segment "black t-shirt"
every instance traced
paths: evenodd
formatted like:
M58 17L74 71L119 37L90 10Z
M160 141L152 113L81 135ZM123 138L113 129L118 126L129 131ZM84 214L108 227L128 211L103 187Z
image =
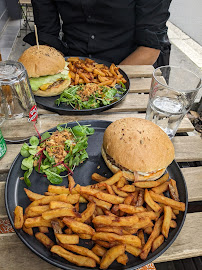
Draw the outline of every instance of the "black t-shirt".
M166 23L169 17L169 7L171 0L32 0L35 23L37 27L39 40L39 44L47 44L54 47L64 53L64 55L71 55L84 56L102 59L118 64L130 54L139 46L143 46L160 49L165 45L165 36L167 32ZM32 45L36 44L34 33L30 33L23 39L27 42ZM61 40L61 32L64 34Z

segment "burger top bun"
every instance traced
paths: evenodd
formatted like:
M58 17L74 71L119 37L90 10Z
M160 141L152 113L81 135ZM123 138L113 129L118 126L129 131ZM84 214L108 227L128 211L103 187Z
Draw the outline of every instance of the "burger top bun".
M65 65L65 60L61 53L56 50L55 48L44 45L39 45L39 49L37 45L31 47L24 51L19 60L24 66L26 69L29 77L37 77L50 75L54 75L60 72L64 69Z
M124 118L114 122L108 126L104 134L103 141L103 147L105 151L115 162L125 168L133 172L141 172L145 173L160 170L165 168L173 161L174 157L174 149L173 145L171 141L165 132L158 126L152 122L144 119L134 118Z

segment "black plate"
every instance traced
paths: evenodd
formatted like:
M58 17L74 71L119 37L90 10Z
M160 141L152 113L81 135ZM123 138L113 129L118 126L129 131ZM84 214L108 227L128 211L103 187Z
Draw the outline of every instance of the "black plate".
M120 72L126 80L127 81L125 85L127 90L123 93L124 94L119 95L119 100L111 104L93 109L85 109L79 110L73 109L70 105L60 104L60 106L55 105L55 101L60 95L52 97L43 97L35 96L36 103L41 107L48 110L55 112L59 114L78 115L89 115L101 112L109 109L119 104L126 96L129 90L130 86L130 82L128 77L125 72L121 69L119 69ZM106 66L110 67L111 63L110 63L106 61L93 58L91 59L97 62L97 63L106 65ZM85 59L87 57L78 57L81 59Z
M89 155L89 159L74 170L74 180L81 185L88 185L94 183L91 179L92 173L96 172L109 178L112 174L106 166L100 152L104 132L106 128L111 122L107 121L102 121L91 120L87 121L80 121L80 124L90 124L95 130L94 135L90 136L87 151ZM184 223L187 210L188 200L187 187L183 176L179 167L174 160L168 168L168 172L171 178L176 179L180 200L186 204L186 208L185 212L181 212L177 217L177 226L175 229L171 229L167 240L154 252L149 254L146 260L144 261L129 254L129 261L125 267L115 262L109 267L109 270L124 269L130 270L139 268L151 262L165 252L168 247L173 243L180 231ZM5 190L5 200L8 216L13 227L14 227L14 210L17 205L21 206L25 209L30 203L24 191L25 183L18 178L24 174L20 168L23 157L19 154L14 161L9 172ZM67 270L74 269L78 270L82 268L70 263L64 259L52 254L41 243L36 240L34 236L30 236L21 230L15 230L20 239L35 253L48 262L56 266ZM43 194L47 190L49 183L46 178L34 171L34 172L31 176L31 181L32 185L30 189L35 192ZM80 244L90 248L92 247L92 242L84 240L80 242ZM71 122L67 126L73 127L77 122ZM67 180L65 177L61 185L67 185ZM50 232L49 236L54 240L54 236ZM53 131L57 128L54 128L48 131ZM98 265L95 269L99 270ZM83 268L87 270L91 268Z

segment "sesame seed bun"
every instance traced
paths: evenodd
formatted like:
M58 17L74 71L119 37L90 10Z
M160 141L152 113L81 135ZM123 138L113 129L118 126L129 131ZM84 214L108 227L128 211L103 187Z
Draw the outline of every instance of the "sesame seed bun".
M65 65L65 60L61 53L56 50L55 48L44 45L39 45L39 49L37 46L33 46L24 51L19 60L24 66L26 69L29 77L37 77L50 75L54 75L60 72L64 69Z
M124 173L124 176L129 180L133 181L138 179L139 181L144 180L154 180L160 177L165 171L167 167L174 159L174 148L171 141L167 135L161 128L150 121L144 119L134 118L124 118L114 122L108 126L104 133L102 151L102 155L109 169L114 173L121 169Z

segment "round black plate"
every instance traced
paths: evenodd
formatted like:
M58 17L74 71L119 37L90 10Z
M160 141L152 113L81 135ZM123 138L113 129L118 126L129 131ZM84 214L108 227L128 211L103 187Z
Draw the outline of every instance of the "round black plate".
M96 172L107 177L113 176L105 164L101 154L101 148L104 131L111 122L105 121L87 120L89 121L80 121L80 124L90 124L95 130L94 135L90 136L88 141L89 143L87 150L89 155L89 159L75 169L73 175L76 182L84 186L94 183L91 179L92 173ZM175 229L171 229L167 240L154 252L149 254L145 262L138 257L135 257L128 253L129 261L125 267L115 262L109 267L109 270L124 269L130 270L139 268L151 262L165 252L168 247L173 243L180 231L184 223L187 210L188 200L187 190L185 181L180 169L176 162L174 160L171 165L167 168L170 177L176 180L179 193L180 200L186 204L186 208L185 212L181 212L177 217L177 226ZM23 157L19 154L14 161L9 172L5 190L5 200L7 213L13 228L14 226L14 210L17 205L23 206L24 210L30 203L23 189L26 187L25 183L19 179L23 175L23 171L20 168ZM15 230L20 239L35 253L48 262L60 268L68 270L73 269L78 270L82 268L70 263L64 259L50 253L41 243L36 240L34 236L30 236L22 230ZM34 171L34 172L31 176L31 182L32 184L30 189L34 192L42 194L47 190L49 183L46 178ZM89 248L92 248L92 242L84 240L80 242L80 244ZM77 122L73 122L66 125L71 127L75 126ZM61 185L67 185L67 180L65 177ZM51 231L49 234L50 238L55 239ZM57 129L54 128L48 131L53 131ZM95 269L99 269L98 265ZM91 268L83 268L87 270Z
M125 85L127 90L123 93L124 94L119 95L119 100L111 104L93 109L87 109L77 110L73 108L69 105L61 104L58 107L55 103L55 100L60 97L59 96L49 97L43 97L35 96L35 100L38 105L43 108L51 111L56 112L59 114L78 115L89 115L101 112L109 109L119 104L126 96L129 90L130 86L130 82L128 77L124 71L120 69L119 70L120 72L126 80L127 81ZM91 59L97 62L97 63L106 65L106 66L110 67L111 63L110 63L106 61L93 58ZM87 57L78 57L81 59L85 59Z

